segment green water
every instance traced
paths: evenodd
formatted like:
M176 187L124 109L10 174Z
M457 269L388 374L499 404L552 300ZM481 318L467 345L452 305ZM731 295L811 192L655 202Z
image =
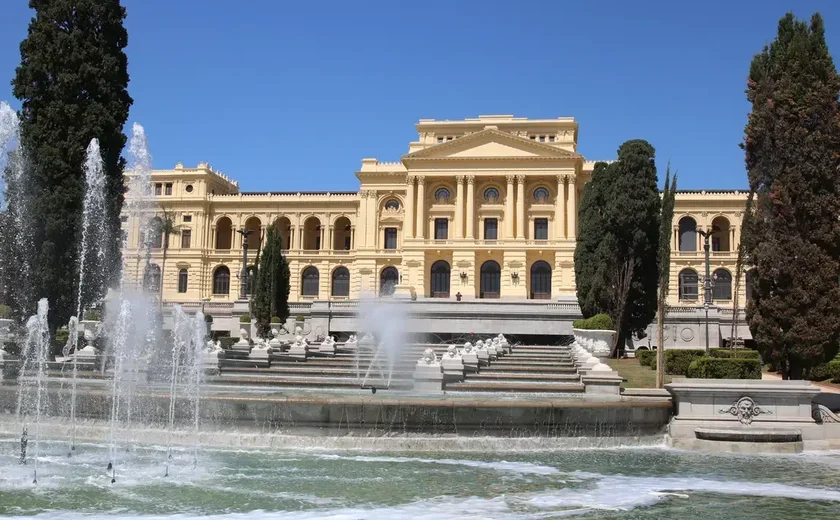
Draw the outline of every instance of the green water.
M42 446L37 486L32 484L34 461L19 466L19 444L10 440L0 442L0 516L55 519L121 517L150 519L179 514L178 518L210 517L350 520L376 518L424 520L457 518L546 519L573 516L577 518L714 519L747 519L840 518L840 453L781 456L731 456L681 452L660 448L582 449L500 456L463 453L364 454L359 452L202 450L195 468L191 450L178 449L171 462L170 477L164 477L165 449L145 448L119 453L115 484L106 470L109 450L103 445L80 445L74 458L66 457L66 443Z

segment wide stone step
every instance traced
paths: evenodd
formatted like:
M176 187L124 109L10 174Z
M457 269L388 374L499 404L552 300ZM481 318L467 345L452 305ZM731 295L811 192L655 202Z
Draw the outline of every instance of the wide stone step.
M500 382L475 382L468 381L460 383L450 383L446 385L446 391L471 391L494 392L529 392L552 393L582 393L584 390L584 385L577 383L548 383L526 382L514 382L510 381Z
M504 357L493 362L493 366L504 366L515 365L541 367L567 367L572 366L571 362L561 361L546 361L540 360L520 359L513 357Z
M541 373L554 374L575 373L578 371L573 367L550 367L521 365L499 365L498 363L494 363L489 366L481 369L481 373L498 372L515 372Z
M281 387L318 387L325 388L329 387L338 388L360 388L359 380L346 378L292 377L294 376L278 377L234 377L216 376L207 379L207 383L216 384L266 385ZM409 380L391 379L391 388L411 388L413 385L413 380Z
M487 381L503 381L507 380L516 381L554 381L559 382L568 381L577 382L581 378L576 374L535 373L523 372L491 372L486 370L475 374L471 374L467 376L466 380L470 382Z
M230 377L275 377L298 376L325 376L345 378L348 377L357 377L357 373L355 369L313 367L309 367L304 364L291 367L277 367L273 366L270 368L236 368L224 369L222 375ZM409 378L413 377L413 371L401 371L395 370L391 372L393 377L400 377ZM365 371L361 371L363 376Z

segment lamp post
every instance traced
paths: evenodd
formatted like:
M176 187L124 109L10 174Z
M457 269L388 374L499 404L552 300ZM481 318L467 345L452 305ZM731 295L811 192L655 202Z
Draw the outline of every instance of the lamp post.
M242 269L240 277L240 299L246 300L248 279L247 262L248 236L253 232L250 230L243 229L235 231L242 235L243 246Z
M703 286L704 290L705 329L705 345L706 355L710 356L709 333L709 309L712 299L712 279L710 275L710 238L719 228L714 227L706 232L698 227L697 232L704 238L705 268L705 274Z

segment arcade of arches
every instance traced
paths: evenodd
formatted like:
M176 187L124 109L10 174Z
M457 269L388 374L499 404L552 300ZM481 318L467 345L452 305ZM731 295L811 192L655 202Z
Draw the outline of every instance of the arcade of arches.
M180 232L163 245L163 236L140 237L142 226L129 215L123 219L127 259L135 258L140 243L151 246L148 272L126 260L125 270L147 285L160 288L164 300L175 302L234 302L239 296L244 266L253 266L270 228L276 231L290 268L290 300L355 299L367 294L388 297L407 291L421 299L490 299L575 300L574 252L577 236L577 210L595 164L577 153L579 126L573 118L529 119L497 114L458 121L419 120L416 137L396 163L364 158L355 173L359 188L353 191L286 192L241 192L237 182L205 165L152 171L153 182L173 185L157 198ZM735 263L746 193L735 191L682 191L677 194L673 224L669 304L692 306L704 302L703 276L705 272L704 233L708 231L712 280L710 297L716 305L730 305L736 290L745 297L746 284L735 287ZM152 218L163 218L163 210Z

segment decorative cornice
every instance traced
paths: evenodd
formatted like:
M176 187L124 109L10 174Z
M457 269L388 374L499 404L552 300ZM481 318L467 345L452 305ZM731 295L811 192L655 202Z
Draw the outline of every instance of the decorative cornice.
M468 185L474 185L475 181L475 176L471 175L467 176L466 177L466 181Z
M512 185L514 183L516 175L506 175L505 178L506 178L506 182L508 185Z
M567 178L568 184L573 185L576 183L576 176L574 175L568 175Z
M462 184L465 180L465 176L461 175L457 175L459 176L456 176L456 183L458 184Z
M425 183L425 176L416 176L416 178L418 186L426 184Z
M497 160L506 158L518 160L539 159L543 160L572 159L583 160L582 156L574 152L514 135L508 132L492 128L486 129L449 141L431 146L408 154L402 157L402 161L419 159L426 160ZM548 155L543 156L523 157L519 156L509 157L429 157L429 156L451 148L457 148L468 142L480 140L487 136L495 136L504 141L520 143L524 147L544 152Z
M407 175L406 178L406 184L409 185L413 185L415 180L415 176L411 175Z
M523 175L519 174L521 175L516 175L516 179L518 184L520 185L524 184L525 180L525 175Z
M557 181L558 187L563 186L565 183L567 175L557 175Z

